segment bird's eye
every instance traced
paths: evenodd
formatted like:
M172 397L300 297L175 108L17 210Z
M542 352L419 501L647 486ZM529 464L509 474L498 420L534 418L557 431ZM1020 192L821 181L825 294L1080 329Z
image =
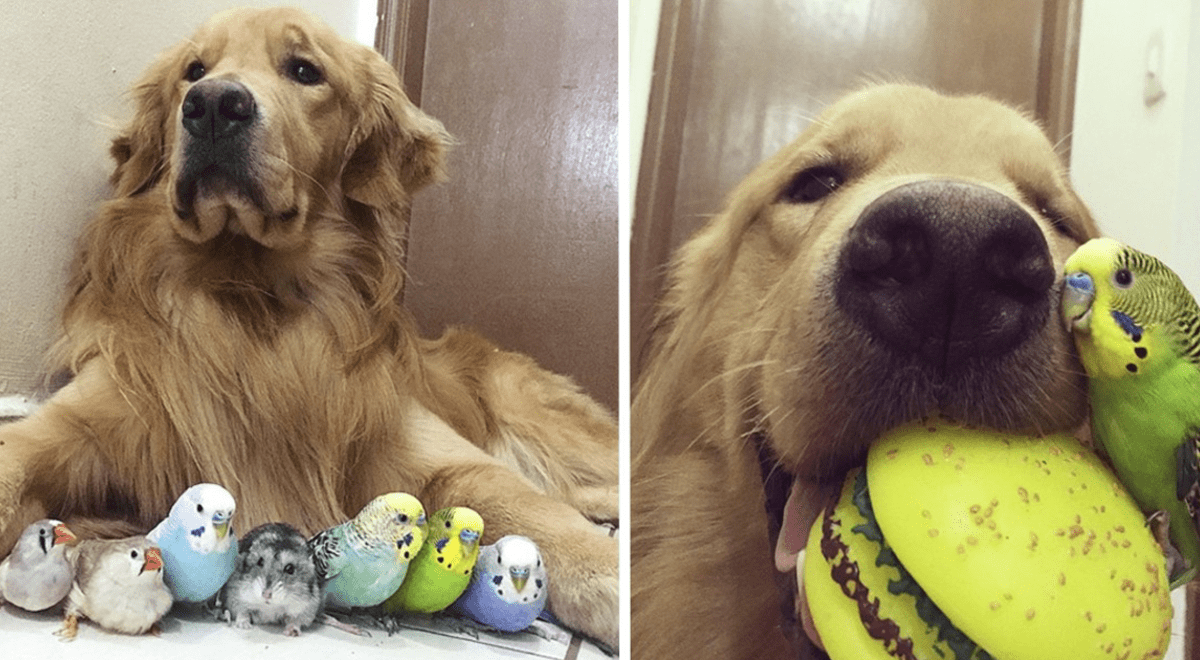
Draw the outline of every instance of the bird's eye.
M260 568L264 566L264 559L263 557L259 557L257 562L257 566L260 567Z
M199 61L193 61L186 70L185 75L185 80L192 82L197 82L205 76L207 72L205 66Z
M402 523L406 523L409 521L409 517L405 514L399 514L396 518L398 522Z
M45 537L49 536L49 530L43 528L39 530L39 534L41 537Z
M138 551L135 549L136 550L132 550L130 555L132 559L138 559L139 555Z
M293 80L303 85L310 86L318 84L323 81L323 74L320 68L309 60L297 57L290 58L285 66L285 73Z
M781 201L796 203L810 203L818 201L839 188L845 181L845 176L839 169L829 166L817 166L802 171L791 181L781 194Z
M1117 287L1124 289L1126 289L1133 285L1134 277L1130 270L1122 268L1116 271L1114 275L1114 282Z
M202 513L204 512L204 508L202 504L197 504L197 505L196 509L198 513Z
M451 521L447 520L445 523L445 527L448 529L449 529L453 526L452 525Z
M293 564L290 563L284 566L284 571L286 574L291 575L295 573L295 568Z

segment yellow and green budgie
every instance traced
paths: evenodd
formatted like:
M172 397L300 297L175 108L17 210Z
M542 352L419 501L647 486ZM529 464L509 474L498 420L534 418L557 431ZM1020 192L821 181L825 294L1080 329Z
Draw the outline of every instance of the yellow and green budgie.
M1200 564L1200 537L1197 532L1198 480L1197 456L1200 433L1200 308L1177 275L1158 260L1109 238L1089 240L1066 260L1062 304L1064 319L1073 332L1081 360L1089 378L1093 436L1098 446L1109 458L1120 479L1160 533L1163 521L1168 524L1170 544L1180 557L1166 548L1172 588L1193 579Z
M386 613L406 612L431 613L446 609L460 596L468 584L479 553L479 544L484 528L483 518L472 509L464 507L452 507L439 510L429 518L427 538L409 568L408 575L397 591L382 605Z

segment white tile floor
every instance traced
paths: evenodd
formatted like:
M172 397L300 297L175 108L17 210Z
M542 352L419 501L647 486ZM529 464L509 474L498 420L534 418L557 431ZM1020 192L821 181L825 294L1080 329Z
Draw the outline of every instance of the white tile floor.
M525 632L513 634L491 633L458 626L456 619L413 617L405 620L405 627L392 636L382 629L370 629L371 637L357 637L325 625L316 625L296 638L285 637L279 627L258 627L244 632L208 618L197 612L171 612L163 621L161 635L128 636L108 633L89 623L81 623L77 639L68 643L53 634L60 626L60 617L51 613L27 613L8 605L0 607L0 656L8 658L53 657L64 660L79 659L102 660L108 658L205 659L276 655L290 660L346 658L418 658L429 660L457 658L500 659L606 660L610 657L593 644L564 629L539 620L533 625L539 633Z

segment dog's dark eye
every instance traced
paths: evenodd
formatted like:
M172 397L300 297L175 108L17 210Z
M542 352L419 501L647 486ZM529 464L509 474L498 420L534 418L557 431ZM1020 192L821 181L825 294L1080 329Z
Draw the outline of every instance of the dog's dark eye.
M1057 233L1071 239L1077 239L1068 221L1060 214L1046 204L1038 204L1037 207L1038 212L1050 225Z
M311 62L301 58L292 58L287 63L285 67L286 74L291 78L297 82L304 85L315 85L323 81L323 75L321 69Z
M802 171L790 182L781 195L781 200L796 203L810 203L820 200L840 187L845 181L844 175L838 170L832 167L824 166L818 166Z
M196 82L205 76L207 72L205 66L200 61L193 61L188 67L185 73L185 79L190 82Z

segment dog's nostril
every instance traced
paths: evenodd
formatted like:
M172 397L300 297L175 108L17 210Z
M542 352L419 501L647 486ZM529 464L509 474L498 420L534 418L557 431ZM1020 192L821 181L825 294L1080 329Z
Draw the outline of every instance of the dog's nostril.
M240 88L232 88L223 92L220 98L219 105L220 112L223 117L232 121L239 122L245 121L253 117L254 105L253 99L245 89Z
M1056 275L1048 252L1044 246L1044 241L1034 225L1019 225L1007 231L1001 231L979 249L983 260L981 271L983 277L989 279L997 290L1015 298L1041 298L1053 285Z
M900 286L912 284L928 275L930 258L928 240L924 230L915 223L907 222L874 224L852 234L847 249L847 266L855 276L882 286Z

